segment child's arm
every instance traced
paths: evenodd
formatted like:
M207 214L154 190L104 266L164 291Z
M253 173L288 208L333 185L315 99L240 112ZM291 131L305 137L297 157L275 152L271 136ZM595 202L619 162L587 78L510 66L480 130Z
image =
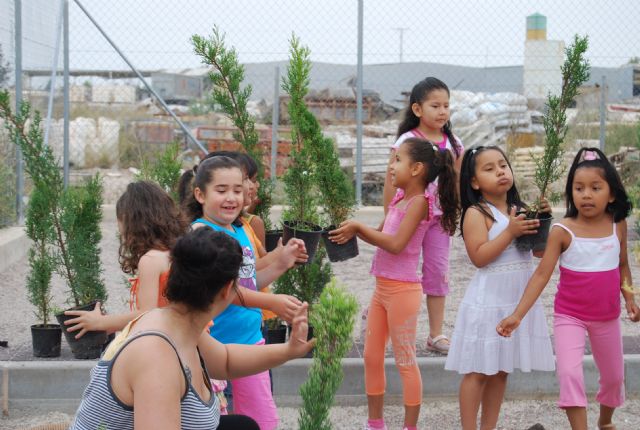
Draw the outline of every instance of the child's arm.
M515 216L515 207L511 209L508 227L492 240L488 240L488 229L485 215L477 209L473 207L466 211L463 226L463 233L465 246L470 259L475 266L481 268L493 262L509 245L514 239L525 234L534 234L537 230L533 230L539 225L539 220L525 220L524 215Z
M428 201L424 198L416 198L409 206L406 210L406 214L400 223L397 232L393 235L379 231L354 220L349 220L342 223L338 229L329 232L330 239L337 243L343 243L350 239L355 235L363 240L388 252L394 254L398 254L403 251L412 237L421 221L427 217L428 211Z
M392 185L391 175L390 170L391 165L395 162L396 151L395 147L391 149L390 157L388 161L383 188L383 203L385 216L388 210L389 205L396 193L397 188Z
M625 305L628 316L631 321L636 322L640 321L640 309L635 301L634 293L632 291L628 291L622 288L625 282L629 285L633 285L630 268L628 260L627 243L627 227L626 220L622 220L616 224L618 236L620 240L620 264L619 266L621 278L621 291L625 301Z
M260 242L264 244L265 242L266 235L264 221L258 216L253 216L249 224L253 229L257 237L260 241Z
M232 303L239 306L245 306L269 310L285 321L290 322L302 303L296 297L284 294L267 294L262 292L250 290L246 288L238 287L241 290ZM239 295L243 296L240 299Z
M257 279L258 289L269 285L285 272L297 263L303 262L307 261L306 249L303 241L296 238L292 238L283 246L281 251L274 257L274 261L266 267L259 270L257 270Z
M79 331L75 338L80 339L88 331L105 331L112 333L121 330L132 320L143 312L157 307L160 284L160 275L167 269L168 257L166 253L150 252L141 257L138 266L138 275L139 281L137 294L138 310L122 314L102 314L98 303L93 311L66 311L64 314L77 317L64 322L69 332Z
M104 331L111 333L121 330L126 326L126 324L138 316L141 312L137 311L121 314L103 314L101 310L101 303L97 301L96 305L92 311L65 311L65 315L70 316L77 317L64 322L65 326L69 326L65 329L69 332L79 331L74 338L80 339L87 331Z
M198 347L211 377L215 379L233 379L258 373L277 366L291 359L301 357L308 353L315 344L315 339L307 341L308 324L307 315L308 304L304 303L300 306L293 319L291 335L288 342L284 344L256 345L222 344L205 332L201 335Z
M267 253L262 246L258 251L260 258L256 260L256 270L259 271L264 269L274 262L281 258L285 258L282 255L285 250L285 248L282 243L282 239L279 239L277 247L273 250ZM296 263L303 263L308 260L308 256L305 250L297 253ZM299 241L298 243L304 246L304 242L300 241L294 238L293 240Z
M522 320L533 305L547 284L552 274L561 253L569 244L571 239L568 233L564 229L556 228L551 230L544 255L540 263L530 279L521 299L512 315L502 320L498 325L496 329L501 336L509 337L513 331L517 328Z

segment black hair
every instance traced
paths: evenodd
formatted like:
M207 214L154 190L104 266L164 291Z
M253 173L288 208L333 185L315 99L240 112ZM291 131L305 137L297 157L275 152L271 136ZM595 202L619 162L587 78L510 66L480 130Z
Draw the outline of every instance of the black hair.
M618 173L606 156L599 148L581 148L576 155L569 170L565 190L566 210L565 217L575 218L578 214L578 211L573 200L573 183L576 171L581 168L598 168L603 172L602 176L608 184L611 192L614 196L614 201L607 205L606 211L613 216L614 222L618 222L628 217L632 210L632 204L630 201L620 177ZM591 152L595 155L586 159L585 157L587 152Z
M236 161L226 156L214 156L203 161L191 171L193 179L192 184L189 186L190 192L181 197L181 204L187 219L191 222L203 216L202 208L202 204L196 200L193 192L196 187L204 192L206 185L212 181L213 174L216 170L236 168L242 170L240 164ZM233 222L235 226L237 220Z
M509 168L513 173L513 169L505 153L500 147L492 145L484 146L480 145L471 148L465 151L462 161L460 173L460 198L462 214L461 213L460 229L462 235L463 229L464 216L469 208L474 207L480 211L483 215L495 221L494 216L481 205L483 198L480 190L475 190L472 186L472 180L476 174L476 160L478 155L483 152L489 150L494 150L500 152L506 161ZM507 204L509 208L515 206L517 210L526 209L527 205L522 202L514 180L512 187L507 192Z
M220 150L210 152L203 158L201 162L210 158L222 156L230 158L238 162L242 170L247 176L249 178L253 177L258 171L258 166L253 158L244 153L237 151ZM198 166L195 165L192 170L186 170L181 176L178 185L178 193L180 204L183 205L186 200L193 192L194 187L193 182Z
M237 241L224 232L217 232L208 228L199 228L186 234L177 241L171 252L171 265L167 282L166 295L168 301L185 304L190 310L206 311L214 301L215 297L230 281L234 281L234 287L237 291L236 281L243 259L241 247Z
M410 95L408 105L405 111L404 116L398 127L397 138L409 131L418 127L420 123L420 118L415 115L412 108L413 104L422 104L432 91L437 90L444 90L450 95L449 87L442 81L434 77L428 77L417 83L413 88ZM450 142L457 159L461 154L462 148L457 139L453 134L451 121L447 121L442 130Z
M451 235L455 233L459 211L459 203L458 194L456 191L456 173L454 167L453 157L450 151L446 149L440 149L434 144L427 140L419 138L408 138L402 144L406 146L410 161L423 163L426 168L427 174L425 178L425 186L437 179L438 179L438 195L440 206L443 212L440 220L443 229Z

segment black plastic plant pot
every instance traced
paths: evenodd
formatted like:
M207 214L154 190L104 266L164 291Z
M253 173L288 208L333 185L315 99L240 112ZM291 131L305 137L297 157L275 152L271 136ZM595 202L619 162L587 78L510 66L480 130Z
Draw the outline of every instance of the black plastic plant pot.
M543 213L538 215L537 219L541 222L537 229L537 233L532 235L524 235L517 238L515 242L516 248L521 251L534 251L532 252L544 251L547 241L550 228L553 218L549 213ZM527 218L531 220L535 218Z
M308 326L308 332L307 341L311 340L313 338L313 334L314 330L313 331L313 326L309 325ZM314 354L315 347L309 351L305 356L305 358L313 358Z
M299 221L285 221L283 224L283 244L287 243L290 238L298 238L304 241L308 257L306 264L308 264L312 262L315 256L321 236L323 231L321 227L311 223Z
M31 326L32 341L33 353L34 357L44 358L59 357L61 352L61 327L57 324L38 324Z
M265 330L266 332L265 340L266 344L274 344L285 343L286 339L287 331L287 327L283 325L276 328L268 328Z
M65 329L63 331L66 340L70 347L75 359L95 359L100 357L103 346L107 343L108 337L106 331L91 331L87 332L79 339L74 338L77 332L68 332L63 322L76 317L68 316L63 313L55 315L61 327ZM77 310L90 311L94 309L96 302L93 302L86 305L67 309L68 310Z
M267 252L271 252L273 250L277 247L278 241L283 234L283 230L271 230L267 232L266 233L265 244L265 248Z
M329 238L328 232L335 229L335 226L329 226L323 231L322 236L323 241L328 257L331 262L341 262L355 257L359 255L358 243L357 242L357 237L355 236L345 243L343 244L339 244L331 241Z

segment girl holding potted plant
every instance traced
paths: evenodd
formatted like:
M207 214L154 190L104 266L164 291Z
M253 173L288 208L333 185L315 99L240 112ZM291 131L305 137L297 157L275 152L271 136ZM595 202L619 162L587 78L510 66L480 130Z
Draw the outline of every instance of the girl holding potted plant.
M458 214L458 206L456 188L456 175L450 150L442 150L432 143L419 138L408 138L395 153L395 161L390 168L392 184L400 190L390 204L381 231L352 220L344 221L339 228L330 232L330 239L338 243L343 243L355 236L378 247L370 270L376 277L376 288L369 307L364 353L365 367L365 382L369 414L366 429L386 429L382 413L385 387L384 368L385 347L390 336L397 366L402 379L405 410L404 429L416 430L422 397L422 384L420 372L416 360L416 335L417 315L420 308L422 289L417 272L423 237L433 216L434 197L428 192L428 185L439 179L438 191L442 210L440 221L444 230L450 234L455 231Z
M572 429L577 430L587 429L586 397L582 365L585 343L585 334L589 336L595 362L600 372L599 389L596 398L600 405L598 429L614 429L612 418L614 410L624 403L624 365L620 323L620 293L624 297L626 310L630 321L640 322L640 309L635 301L633 293L624 287L632 284L627 252L627 228L626 219L630 214L632 207L618 173L603 153L598 148L582 148L577 154L569 171L565 191L567 211L562 222L553 225L542 261L530 279L515 310L498 324L497 331L502 336L510 337L521 323L547 284L558 261L560 262L560 278L554 304L554 338L560 394L558 406L565 410Z
M256 270L255 251L252 247L244 227L239 220L244 206L244 183L242 169L239 163L229 157L217 156L205 160L198 166L193 185L193 196L188 198L184 206L194 229L206 227L228 234L240 243L243 253L243 263L240 268L238 283L242 288L242 297L215 318L210 335L224 344L234 343L248 345L265 343L261 332L262 314L259 308L267 308L276 309L278 314L289 320L296 314L301 302L292 296L257 293L259 288L272 282L294 265L305 252L304 244L300 241L293 239L284 247L277 260L261 270ZM270 376L266 371L258 374L232 380L232 391L234 402L234 413L245 414L255 419L263 430L277 428L278 416L271 392Z
M461 423L464 430L476 429L478 412L482 404L481 429L492 429L496 427L509 373L519 367L522 371L541 370L552 371L554 367L553 353L542 305L537 303L529 317L524 321L522 334L512 341L503 339L495 333L493 322L497 322L512 309L514 303L524 289L532 270L532 251L520 251L514 245L515 239L520 236L534 234L539 224L539 220L526 220L523 215L516 215L516 210L523 207L516 187L509 161L498 146L479 146L465 151L460 174L460 195L462 211L461 230L469 258L478 269L469 283L459 308L445 369L456 371L462 375L459 393ZM550 210L546 201L543 210Z
M129 306L131 312L122 314L102 314L99 302L93 311L66 311L65 315L75 317L64 322L69 332L78 332L75 338L80 338L88 331L102 330L111 333L121 330L129 322L141 313L157 307L163 307L168 303L165 294L166 285L170 264L169 252L179 237L187 231L188 224L168 194L156 184L148 181L139 181L128 184L127 188L116 204L116 215L120 236L119 259L123 272L132 275Z
M450 151L454 158L454 166L459 173L464 148L460 139L453 134L450 119L450 93L446 84L435 77L427 77L413 87L404 117L398 128L397 139L391 150L390 165L394 162L395 153L408 138L420 138L432 141L440 148ZM446 297L449 292L448 274L449 264L450 234L441 227L440 218L442 216L441 203L438 199L438 180L429 185L429 191L435 197L433 218L423 239L422 248L423 259L422 272L422 289L426 296L429 324L429 335L427 339L427 349L445 354L449 351L449 339L442 332ZM392 184L389 169L386 175L383 193L385 213L397 190Z

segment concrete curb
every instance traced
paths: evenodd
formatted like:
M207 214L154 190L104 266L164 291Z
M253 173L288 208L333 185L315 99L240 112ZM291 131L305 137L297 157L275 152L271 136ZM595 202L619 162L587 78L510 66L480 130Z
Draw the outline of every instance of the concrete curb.
M3 402L7 394L9 407L22 407L36 402L41 406L55 410L66 409L72 412L77 405L88 382L90 371L96 362L91 361L58 361L0 362L3 382L0 386L7 387L7 392L2 392ZM460 379L460 375L444 370L445 357L424 357L418 359L423 381L423 389L424 397L433 399L457 397ZM297 359L273 370L275 401L281 406L296 406L300 404L299 388L305 380L312 359ZM522 398L537 399L557 397L558 388L554 372L538 372L524 373L517 371L510 375L506 396L511 399ZM366 397L364 393L364 377L363 360L358 358L343 359L344 380L336 396L336 405L366 405ZM624 355L627 397L634 398L640 397L640 354ZM400 404L402 399L402 385L393 359L389 358L385 360L387 386L386 402ZM592 357L587 355L584 359L585 379L588 394L593 395L597 389L598 373Z

